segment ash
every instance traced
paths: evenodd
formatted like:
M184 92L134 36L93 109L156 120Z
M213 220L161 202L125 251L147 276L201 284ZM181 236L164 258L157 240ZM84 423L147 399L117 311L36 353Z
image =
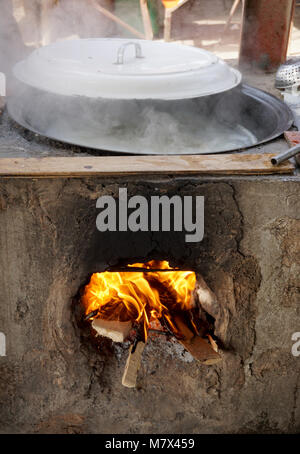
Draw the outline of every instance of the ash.
M177 341L173 339L165 339L161 337L154 337L149 339L146 345L145 349L145 353L150 355L157 356L162 355L171 357L177 360L180 360L186 363L190 363L194 361L194 359L190 353L186 351L182 345Z
M175 340L171 339L165 339L162 337L149 337L147 344L146 342L145 353L147 357L147 354L155 356L161 355L168 356L186 363L190 363L194 361L194 359L190 353L186 351L180 343ZM115 356L119 364L124 362L124 358L127 358L129 346L131 342L127 341L122 343L113 343L113 347Z

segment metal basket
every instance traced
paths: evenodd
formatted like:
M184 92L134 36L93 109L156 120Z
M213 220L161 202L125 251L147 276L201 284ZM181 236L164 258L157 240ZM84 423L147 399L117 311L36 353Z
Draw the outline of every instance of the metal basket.
M290 59L280 66L276 74L275 81L275 87L278 89L283 90L294 87L300 86L300 57Z

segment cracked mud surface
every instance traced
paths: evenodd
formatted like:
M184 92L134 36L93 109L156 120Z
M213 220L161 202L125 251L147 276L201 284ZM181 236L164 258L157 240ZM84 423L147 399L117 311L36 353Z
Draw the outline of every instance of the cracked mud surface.
M300 359L291 355L291 334L300 330L299 295L299 228L300 221L299 182L267 179L222 179L154 177L139 183L135 177L124 178L48 179L39 180L21 179L2 180L0 187L0 263L1 269L0 328L7 336L7 356L0 358L0 432L117 433L187 433L300 432ZM149 342L145 348L137 389L129 390L120 384L128 346L104 340L98 350L91 343L88 334L78 328L72 309L72 299L91 273L121 262L154 259L169 259L172 264L190 267L201 273L223 307L222 317L216 321L216 333L224 343L223 362L213 367L202 366L186 357L185 352L166 340L158 339ZM117 195L119 187L127 187L129 195L205 195L205 236L201 243L185 243L183 233L100 233L95 229L96 199L101 195Z

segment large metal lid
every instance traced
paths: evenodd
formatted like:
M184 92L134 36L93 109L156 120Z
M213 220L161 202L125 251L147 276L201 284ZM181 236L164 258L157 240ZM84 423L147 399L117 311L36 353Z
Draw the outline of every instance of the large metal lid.
M240 72L232 68L213 54L205 50L194 47L175 44L142 40L106 39L98 38L57 42L48 46L37 49L26 59L18 63L14 68L14 75L23 82L34 87L61 95L77 95L115 99L175 99L200 97L222 92L231 89L240 83L241 79Z

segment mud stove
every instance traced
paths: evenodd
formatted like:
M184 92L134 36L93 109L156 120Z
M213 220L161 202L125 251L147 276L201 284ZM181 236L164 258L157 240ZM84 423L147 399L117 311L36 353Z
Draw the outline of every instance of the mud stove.
M294 433L300 431L300 360L295 351L295 336L300 330L299 280L300 268L300 219L299 176L291 161L273 167L270 158L288 147L281 135L294 122L290 110L279 99L241 83L241 74L209 53L195 48L134 40L128 43L108 39L68 41L39 49L14 67L15 87L7 104L12 120L5 109L0 118L0 331L5 339L5 356L0 356L0 432L51 433ZM151 200L165 197L169 200L199 199L201 228L193 230L197 215L184 222L173 205L171 216L160 223L147 217ZM132 203L125 217L131 229L124 228L122 214L98 216L110 199L120 204L125 191ZM139 204L140 214L132 212Z
M1 431L79 433L116 433L297 432L299 428L299 359L291 354L292 334L299 331L299 205L299 180L294 176L239 176L152 174L111 176L107 175L1 178L0 230L1 294L0 329L6 336L6 356L0 358L1 378ZM172 231L168 232L101 232L95 227L98 210L95 203L100 196L113 196L117 201L120 187L127 188L129 196L142 195L149 199L153 195L205 196L204 236L202 242L185 242L185 232ZM97 336L92 326L99 318L83 319L105 302L103 298L83 304L80 299L93 274L107 271L134 276L149 290L149 276L153 277L151 290L158 297L149 308L140 282L124 294L132 303L133 316L121 315L120 319L131 324L127 342L115 342L107 337ZM159 325L146 326L148 331L135 388L123 387L122 380L130 347L134 341L138 352L138 340L145 340L145 330L137 336L137 323L144 328L146 318L152 315L166 321ZM186 271L192 280L191 287L183 287L189 311L171 311L169 306L177 300L168 282L159 287L159 280ZM200 364L188 343L198 335L217 361L212 365ZM170 310L172 326L162 314L162 306L153 308L158 300ZM136 366L131 361L129 384L134 385ZM176 271L155 271L147 269L151 260L156 270L169 266ZM191 300L193 284L198 292L197 301ZM147 270L123 270L130 264ZM133 305L141 299L144 312ZM115 327L110 327L101 328L111 333ZM133 291L140 294L132 299Z

